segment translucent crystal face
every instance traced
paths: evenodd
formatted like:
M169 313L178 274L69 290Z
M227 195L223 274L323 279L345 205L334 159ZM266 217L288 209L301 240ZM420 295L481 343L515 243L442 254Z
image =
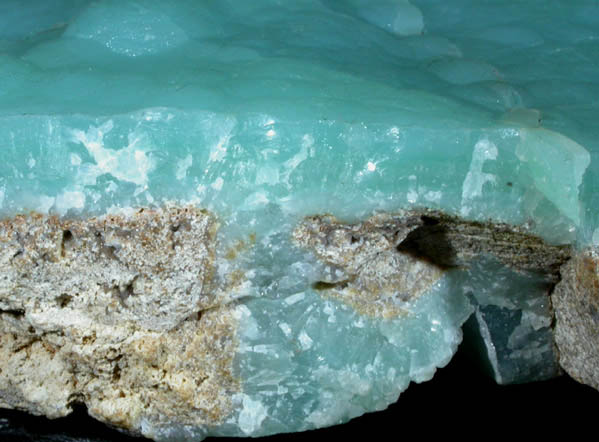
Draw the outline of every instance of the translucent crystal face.
M451 243L440 229L497 245L505 239L518 259L525 255L521 234L534 234L551 244L599 244L597 204L599 130L593 119L598 109L598 9L594 2L579 0L545 5L492 1L473 7L470 1L346 0L256 1L60 1L51 8L43 1L31 1L26 8L11 0L0 4L0 212L5 218L32 211L78 221L113 213L128 219L140 207L156 208L191 205L208 211L218 224L216 238L201 258L210 261L212 281L204 286L214 305L226 311L234 353L225 371L239 381L237 390L227 384L229 410L211 421L205 414L164 418L127 402L130 429L158 438L200 438L210 434L255 436L337 424L368 411L386 408L411 381L422 382L450 360L461 339L461 326L474 311L488 349L502 342L493 359L495 376L519 382L546 362L549 377L557 370L546 301L548 280L535 266L513 269L504 249ZM433 218L419 215L424 208L479 224L461 224L436 217L430 231L452 245L452 262L441 260L412 233ZM0 300L41 330L50 325L29 313L27 302L11 297L15 288L7 284L0 289ZM520 226L505 238L489 240L487 221ZM486 322L491 316L510 318L510 329L494 330ZM117 259L126 247L113 242L104 232L99 244L113 248ZM143 293L141 279L118 284ZM105 420L108 401L90 409ZM6 247L21 247L7 226ZM308 219L320 222L317 229L297 230ZM195 300L189 306L189 318L200 310ZM176 237L180 225L175 223L166 237ZM148 329L133 313L126 319Z
M546 221L535 230L550 239L570 238L574 228L589 242L596 225L591 208L593 166L589 167L596 143L589 120L594 105L592 65L577 62L594 54L592 14L579 13L588 6L562 10L548 25L534 5L513 7L513 14L495 13L501 4L480 5L472 18L465 7L424 2L379 1L375 3L302 1L288 7L266 1L244 7L235 2L204 3L68 2L50 12L40 1L25 21L23 9L9 2L4 7L3 43L2 136L6 160L2 171L3 207L7 213L20 209L101 213L111 206L141 205L164 200L196 199L206 206L224 198L222 205L274 203L304 214L325 208L332 213L359 217L378 209L390 210L412 206L431 206L473 218L490 218L517 223ZM576 20L579 26L556 26L555 20Z

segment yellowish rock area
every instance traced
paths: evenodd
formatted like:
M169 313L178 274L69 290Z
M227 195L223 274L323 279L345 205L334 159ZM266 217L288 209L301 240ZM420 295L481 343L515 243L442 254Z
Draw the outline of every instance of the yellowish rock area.
M91 415L113 426L149 436L163 425L177 423L181 425L206 426L219 424L231 413L231 397L240 388L231 368L236 346L236 320L226 288L232 286L225 281L216 282L215 257L217 222L213 214L190 207L156 209L142 209L126 214L76 220L36 214L5 219L0 225L0 406L25 410L50 417L69 415L73 403L85 403Z

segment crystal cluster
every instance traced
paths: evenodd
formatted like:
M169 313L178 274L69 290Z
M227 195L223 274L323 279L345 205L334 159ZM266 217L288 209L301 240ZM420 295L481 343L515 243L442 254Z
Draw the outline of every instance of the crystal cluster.
M548 379L564 370L597 388L596 314L599 231L598 167L599 7L591 0L532 3L408 0L182 1L59 0L55 2L6 0L0 6L0 287L0 406L56 417L69 414L74 403L85 403L90 414L114 426L159 440L199 440L210 435L257 436L333 425L392 404L411 382L424 382L449 361L462 340L462 326L499 384Z

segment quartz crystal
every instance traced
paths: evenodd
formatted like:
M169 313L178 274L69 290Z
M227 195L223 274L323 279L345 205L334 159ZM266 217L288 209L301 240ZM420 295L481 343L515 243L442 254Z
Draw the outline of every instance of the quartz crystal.
M596 386L598 351L595 331L599 240L598 181L599 6L592 0L537 2L398 0L197 1L115 0L4 1L0 6L0 390L0 406L55 417L69 415L74 404L83 402L91 415L115 427L158 440L200 440L207 436L258 436L335 425L370 411L385 409L412 382L424 382L451 359L462 339L462 325L499 383L515 383L550 378L565 368L573 377ZM572 327L571 310L595 311ZM584 290L585 299L572 308L577 290ZM557 296L555 323L550 296Z

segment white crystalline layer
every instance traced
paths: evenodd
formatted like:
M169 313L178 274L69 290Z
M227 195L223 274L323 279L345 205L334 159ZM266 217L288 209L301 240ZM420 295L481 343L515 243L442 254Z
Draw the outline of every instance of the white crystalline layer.
M113 120L109 120L100 127L91 127L85 132L78 130L73 130L73 141L83 144L97 165L85 168L79 180L80 183L85 185L94 184L99 176L103 174L110 174L116 179L136 184L143 187L148 184L148 174L155 166L145 151L150 147L143 144L149 142L141 134L133 132L129 133L129 142L127 146L118 150L109 149L104 146L104 136L114 128Z
M248 435L254 434L260 427L266 416L266 409L261 402L253 400L248 395L241 395L242 399L242 411L239 413L238 424L241 431Z
M177 164L176 178L179 180L183 180L185 178L187 174L187 170L192 166L193 162L193 156L189 153L184 159L180 160Z
M483 166L486 161L492 160L496 160L498 154L497 147L493 143L486 139L482 139L475 144L470 167L462 186L462 205L461 214L466 217L471 209L468 205L469 201L482 196L483 186L487 183L496 183L496 175L483 172Z
M503 383L502 373L499 367L499 364L495 347L493 344L493 340L487 325L482 316L482 314L479 310L475 312L475 316L477 323L479 332L486 344L487 354L488 359L490 364L493 371L494 376L496 380L499 384Z
M305 331L302 331L299 336L298 339L299 342L301 347L304 351L308 350L312 347L313 341Z
M61 214L65 214L68 210L72 209L76 209L80 210L84 208L85 204L86 196L84 192L80 190L66 190L57 197L54 203L57 211Z

